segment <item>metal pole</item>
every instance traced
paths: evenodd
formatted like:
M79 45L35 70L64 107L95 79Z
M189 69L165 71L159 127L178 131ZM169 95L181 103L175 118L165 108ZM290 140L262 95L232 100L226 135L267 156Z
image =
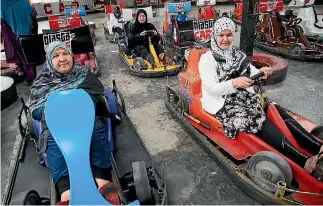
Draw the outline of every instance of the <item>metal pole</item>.
M256 11L256 5L259 4L259 0L243 0L243 7L242 20L241 29L240 44L240 48L247 56L251 57L253 54L253 49L255 36L255 32L256 22L257 16L255 15Z

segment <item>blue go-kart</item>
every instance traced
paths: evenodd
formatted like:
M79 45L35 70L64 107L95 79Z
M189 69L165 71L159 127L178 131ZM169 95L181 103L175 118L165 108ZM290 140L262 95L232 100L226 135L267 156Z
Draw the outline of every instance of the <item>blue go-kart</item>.
M49 96L44 110L48 127L64 157L69 171L71 190L70 205L110 205L99 192L94 181L90 165L90 144L95 118L94 105L90 96L82 88L58 92L54 92ZM158 171L138 134L126 113L124 100L113 79L113 88L106 91L110 113L118 116L122 120L116 121L109 117L106 128L106 140L109 144L111 163L112 167L111 171L112 181L116 183L119 189L119 197L123 205L136 205L140 204L159 205L167 204L166 199L166 184ZM9 186L3 202L4 205L54 205L60 200L45 163L42 165L38 163L36 149L37 139L40 133L40 123L32 119L29 110L21 97L22 106L18 118L21 140L18 147L19 151L16 159L13 172L9 182Z

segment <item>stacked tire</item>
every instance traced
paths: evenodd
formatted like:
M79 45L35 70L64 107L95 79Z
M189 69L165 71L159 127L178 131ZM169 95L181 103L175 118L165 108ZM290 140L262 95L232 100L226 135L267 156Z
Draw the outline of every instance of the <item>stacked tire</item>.
M1 88L1 110L2 110L8 107L18 99L18 96L16 86L14 81L13 78L5 76L0 76Z
M252 63L255 67L259 68L264 67L271 67L274 73L265 80L262 80L262 84L265 85L272 85L283 82L284 81L287 75L288 67L288 62L285 60L279 57L271 55L260 53L254 53L252 57Z

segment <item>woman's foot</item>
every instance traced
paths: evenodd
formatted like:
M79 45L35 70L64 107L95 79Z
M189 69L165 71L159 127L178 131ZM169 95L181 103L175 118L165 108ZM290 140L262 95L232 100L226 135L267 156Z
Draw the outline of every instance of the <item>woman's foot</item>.
M110 182L107 183L99 188L99 192L104 196L107 201L108 201L113 205L120 205L121 203L118 195L118 191L117 187L114 183Z
M317 155L311 157L306 161L304 169L311 175L315 177L318 180L322 182L323 182L323 153L321 150L320 153Z
M62 201L57 203L56 205L69 205L69 200L65 200L67 201Z

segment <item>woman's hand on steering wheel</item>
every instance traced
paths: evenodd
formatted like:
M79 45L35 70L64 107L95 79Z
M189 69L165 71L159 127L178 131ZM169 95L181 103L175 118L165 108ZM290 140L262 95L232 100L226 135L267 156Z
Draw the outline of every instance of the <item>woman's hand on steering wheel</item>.
M146 35L146 31L142 31L140 34L140 36L145 36Z
M273 70L269 67L263 67L259 69L259 73L262 72L264 73L264 76L260 77L260 79L266 79L271 75L272 75Z
M241 88L245 89L251 86L253 86L251 85L255 82L254 81L246 77L240 77L232 79L232 84L234 88Z
M158 32L155 30L149 30L147 31L145 30L141 32L140 35L140 36L144 36L148 35L146 34L151 35L151 31L153 34L154 35L158 35Z

